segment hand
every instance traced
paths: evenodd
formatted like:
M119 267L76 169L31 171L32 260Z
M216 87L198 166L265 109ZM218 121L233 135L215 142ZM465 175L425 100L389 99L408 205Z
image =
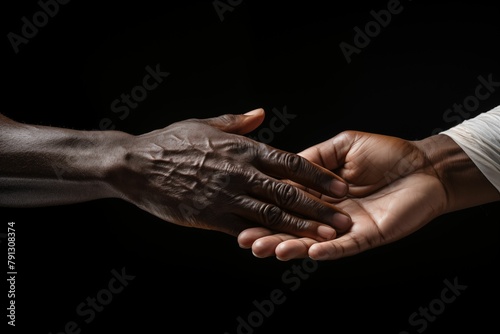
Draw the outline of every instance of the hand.
M110 180L112 187L118 190L120 197L165 220L179 225L220 231L235 236L247 227L264 226L273 231L279 231L316 240L329 240L336 236L337 231L344 231L350 227L351 222L349 216L336 206L281 180L288 179L303 186L334 197L343 197L347 192L347 183L327 169L312 163L298 155L282 151L242 136L258 127L264 118L264 113L261 109L245 115L228 115L207 119L193 119L182 121L152 132L127 138L122 145L125 152L123 161Z
M327 197L309 189L305 189L319 197L335 204L339 208L350 214L353 224L350 230L333 240L321 242L305 237L298 237L282 233L277 233L261 227L256 227L245 230L237 237L241 248L251 248L256 257L276 256L282 260L307 257L318 260L331 260L353 255L400 239L419 229L433 219L447 210L447 195L440 176L428 161L424 148L429 142L413 142L394 137L354 131L345 131L329 140L311 147L298 154L334 172L349 183L349 193L345 198L340 200Z

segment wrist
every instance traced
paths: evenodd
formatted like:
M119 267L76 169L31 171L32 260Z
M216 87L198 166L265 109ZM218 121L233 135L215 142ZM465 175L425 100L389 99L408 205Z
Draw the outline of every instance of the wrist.
M89 166L86 167L94 171L90 176L98 185L100 196L102 198L122 198L123 196L120 190L120 185L123 181L123 174L127 167L127 146L133 136L129 134L119 131L96 131L89 135L93 136L94 144L92 148L92 152L89 152Z
M75 197L73 201L92 200L104 198L120 197L111 182L116 171L121 168L124 154L124 144L130 135L119 131L83 131L62 129L58 131L51 130L50 138L46 141L42 152L43 156L48 156L52 166L49 170L49 174L57 178L53 184L56 189L60 189L62 193L67 193L69 198ZM46 129L41 127L39 137L44 138L43 133Z
M424 153L428 160L429 167L440 181L443 187L444 193L442 214L488 203L493 201L498 200L498 192L491 184L459 145L449 136L442 134L437 134L416 142L416 144Z
M147 140L145 146L140 139L142 137L115 131L108 131L106 134L107 138L103 146L105 154L108 158L102 163L101 178L104 182L106 191L107 190L110 197L119 198L136 204L141 202L141 192L148 183L146 167L151 165L154 153L149 150L149 146L156 146Z

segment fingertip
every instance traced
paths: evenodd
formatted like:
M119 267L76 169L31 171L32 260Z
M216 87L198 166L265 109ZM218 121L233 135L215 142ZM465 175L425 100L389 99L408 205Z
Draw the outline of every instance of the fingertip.
M353 224L352 219L349 214L348 214L344 212L338 212L333 215L333 225L338 232L343 233L347 231L351 228Z
M275 252L277 259L281 261L288 261L293 259L304 258L308 256L308 248L307 241L297 239L295 240L290 240L281 243L276 247Z
M317 229L317 234L324 240L331 240L335 238L336 236L336 230L329 226L325 225L320 225Z
M264 258L267 256L264 256L260 255L252 250L252 253L254 257L259 258Z
M247 249L251 248L253 240L252 242L251 238L250 240L249 233L245 233L245 231L242 231L237 237L237 241L240 248Z
M265 228L259 227L252 227L244 230L239 233L237 237L237 241L241 248L261 247L261 244L265 244L264 240L259 239L265 237L273 233L271 231Z
M275 252L276 258L280 261L288 261L291 259L291 255L289 250L289 246L288 248L285 243L281 243L276 247Z
M260 258L265 258L276 255L275 250L277 245L275 240L267 238L261 238L254 241L251 247L253 255Z
M282 242L276 246L275 251L276 255L282 257L280 258L286 257L283 255L286 255L288 249L286 245L286 243Z
M250 111L244 114L239 116L240 122L237 128L233 132L240 134L246 134L254 130L259 126L260 126L263 121L265 117L264 113L264 109L259 108Z
M266 242L265 241L261 239L256 239L252 244L252 249L257 250L261 250L259 249L265 248L266 244Z
M328 256L327 252L324 249L324 248L317 244L315 244L311 246L308 251L308 255L311 259L319 261L320 260L326 260L326 259Z
M262 241L264 240L259 239L252 241L251 248L253 256L257 257L258 258L264 258L269 256L266 251L265 246L265 242Z
M348 184L343 180L335 179L331 182L330 187L330 189L331 193L338 197L343 197L347 195L349 188Z
M267 258L273 255L275 254L273 252L272 254L262 249L257 249L253 247L252 248L252 253L254 257L259 258Z
M258 108L253 110L252 110L244 114L246 116L257 116L263 114L264 114L264 109L262 108Z

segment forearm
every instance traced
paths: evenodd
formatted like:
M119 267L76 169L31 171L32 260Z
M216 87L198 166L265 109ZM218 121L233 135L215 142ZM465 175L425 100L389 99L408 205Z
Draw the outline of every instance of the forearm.
M42 126L29 125L18 123L0 115L0 206L25 207L68 204L115 196L115 192L108 184L107 180L116 163L116 159L121 153L120 144L127 135L116 131L83 131Z
M449 212L500 200L500 106L473 118L465 121L439 134L417 142L428 157L431 165L442 182L446 193L446 211Z
M486 177L465 152L452 138L444 134L438 134L419 141L417 145L424 151L429 160L429 168L436 173L442 184L445 191L446 196L443 200L445 209L443 213L451 212L500 200L500 193Z

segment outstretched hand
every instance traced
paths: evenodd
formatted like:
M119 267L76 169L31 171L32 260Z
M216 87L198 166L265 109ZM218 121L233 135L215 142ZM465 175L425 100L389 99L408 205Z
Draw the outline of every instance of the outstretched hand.
M326 141L304 150L299 155L334 172L349 183L349 194L343 199L330 198L312 189L304 189L321 198L335 204L339 208L350 214L353 224L349 230L339 235L336 239L320 242L311 238L299 237L284 233L277 233L265 228L257 227L247 229L238 236L238 242L242 248L251 248L255 256L260 257L274 256L282 260L307 257L317 260L331 260L353 255L400 239L419 229L446 210L446 193L439 176L429 163L421 143L383 135L352 131L345 131Z
M269 231L282 232L314 240L328 240L336 237L337 233L348 229L351 224L349 216L333 204L323 200L281 179L290 179L297 185L339 198L347 193L347 183L327 169L313 163L298 155L276 149L243 136L258 127L264 119L264 110L258 109L244 115L234 115L230 114L208 119L191 119L178 122L161 129L134 137L123 144L126 154L126 160L111 181L112 186L119 191L120 197L163 219L179 225L220 231L235 236L246 228L258 226L266 227Z

